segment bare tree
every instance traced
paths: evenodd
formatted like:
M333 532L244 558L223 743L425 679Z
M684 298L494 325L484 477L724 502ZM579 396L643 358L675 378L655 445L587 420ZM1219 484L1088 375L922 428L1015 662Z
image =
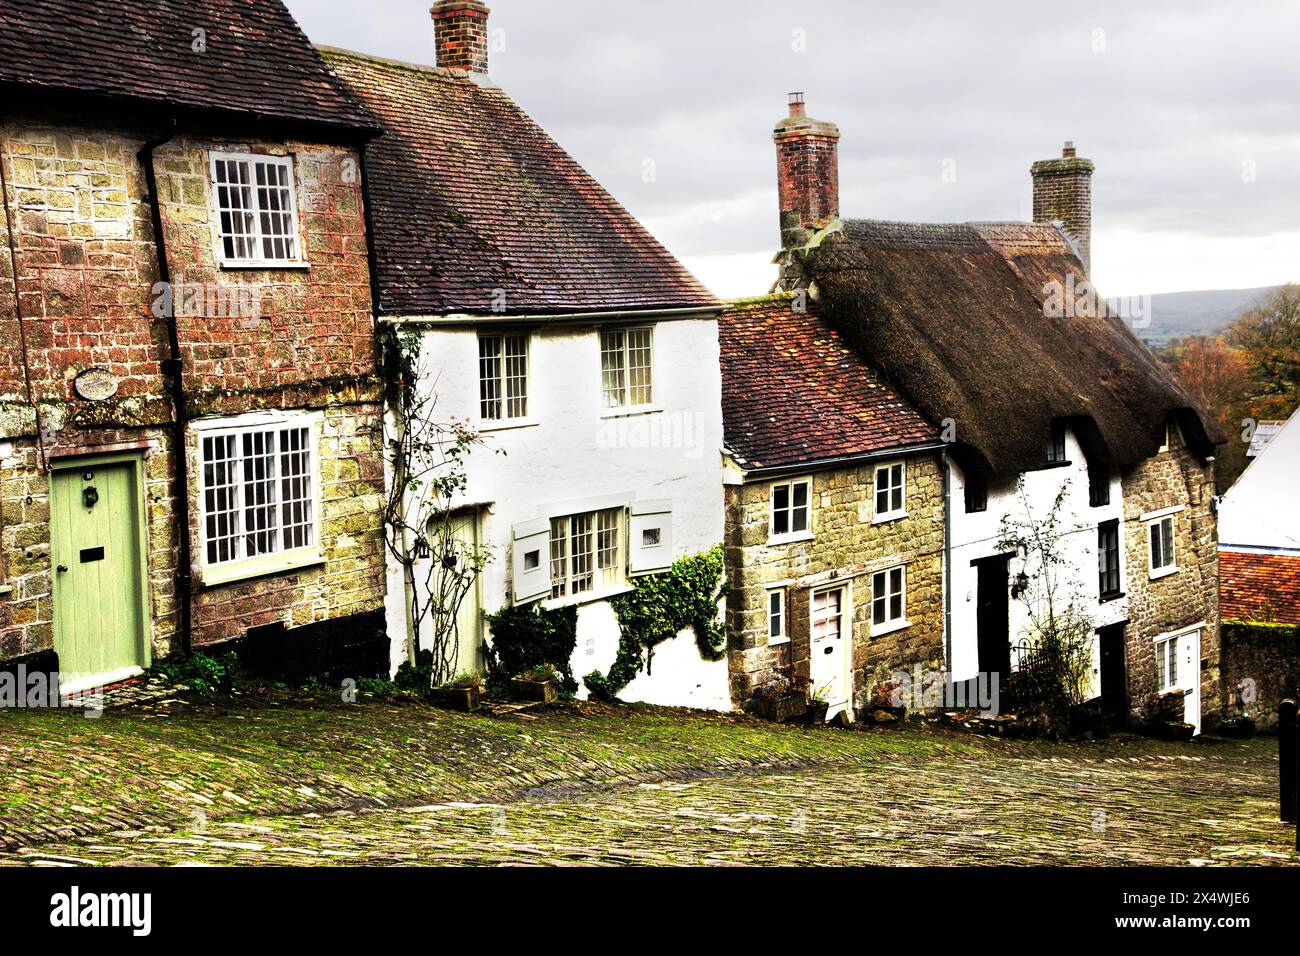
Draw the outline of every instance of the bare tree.
M493 556L490 548L459 540L455 532L456 502L468 486L467 457L484 439L467 421L437 419L436 387L420 388L426 376L421 359L421 333L403 329L392 332L385 340L388 396L388 433L385 438L388 485L383 518L387 551L402 570L407 622L407 660L415 668L420 639L426 621L432 631L430 687L451 682L463 665L459 660L459 618L465 599Z

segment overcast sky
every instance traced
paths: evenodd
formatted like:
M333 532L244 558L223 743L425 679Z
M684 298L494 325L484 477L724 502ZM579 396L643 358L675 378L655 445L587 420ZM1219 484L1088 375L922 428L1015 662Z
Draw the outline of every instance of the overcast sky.
M775 276L770 261L778 237L772 125L784 115L787 91L806 91L809 115L841 126L841 208L846 216L927 221L1026 219L1030 216L1030 163L1057 155L1068 138L1094 163L1094 278L1105 295L1271 285L1300 280L1300 8L1295 0L1232 3L1191 0L1000 0L996 3L813 0L489 0L499 51L492 53L492 77L719 295L762 294ZM415 62L433 62L430 0L286 0L312 41Z

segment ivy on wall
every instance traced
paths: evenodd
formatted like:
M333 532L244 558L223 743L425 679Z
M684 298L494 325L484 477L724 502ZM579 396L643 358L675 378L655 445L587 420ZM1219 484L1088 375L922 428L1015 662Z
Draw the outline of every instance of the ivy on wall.
M652 657L654 648L688 628L693 629L700 654L704 660L717 661L725 655L725 628L718 618L718 601L725 595L727 587L723 577L723 547L719 545L707 552L678 559L667 572L637 579L633 591L614 598L610 602L620 623L620 641L616 658L608 674L593 672L582 678L593 698L600 700L612 700L631 682Z

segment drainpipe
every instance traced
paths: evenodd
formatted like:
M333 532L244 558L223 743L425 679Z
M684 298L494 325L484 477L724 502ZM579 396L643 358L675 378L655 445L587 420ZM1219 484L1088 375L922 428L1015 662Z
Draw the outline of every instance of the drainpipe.
M171 277L154 165L154 150L175 138L177 122L173 116L167 134L146 141L137 155L146 178L146 189L155 243L159 280L166 288L164 303L169 353L162 363L163 374L167 380L174 413L173 434L173 494L176 522L180 530L178 564L175 581L179 605L179 633L182 652L189 655L192 645L192 600L193 584L186 429L187 421L182 359L176 318L174 297L171 293Z
M944 630L945 666L948 676L948 683L952 682L952 549L952 484L951 469L946 453L940 452L939 456L943 480L944 519L943 526Z

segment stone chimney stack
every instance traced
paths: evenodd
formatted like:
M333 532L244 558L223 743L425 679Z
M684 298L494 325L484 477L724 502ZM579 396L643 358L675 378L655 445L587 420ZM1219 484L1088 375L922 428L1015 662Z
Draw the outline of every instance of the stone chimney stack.
M438 0L430 10L435 25L436 61L438 67L463 70L476 74L488 74L488 27L489 7L477 0Z
M806 245L812 234L839 219L838 142L841 135L836 125L807 118L803 93L791 93L788 116L776 125L773 135L777 150L780 221L783 247L789 249Z
M1073 142L1066 142L1060 159L1037 161L1031 168L1033 183L1033 218L1035 222L1059 222L1078 244L1085 271L1090 271L1091 224L1092 219L1091 180L1095 165L1090 160L1079 158Z

